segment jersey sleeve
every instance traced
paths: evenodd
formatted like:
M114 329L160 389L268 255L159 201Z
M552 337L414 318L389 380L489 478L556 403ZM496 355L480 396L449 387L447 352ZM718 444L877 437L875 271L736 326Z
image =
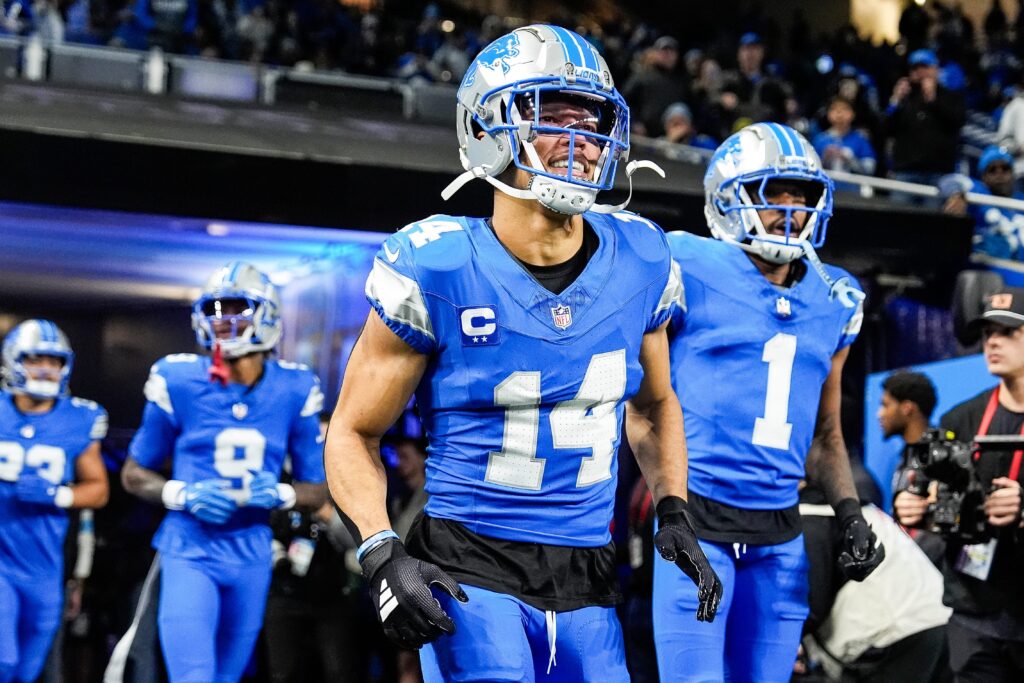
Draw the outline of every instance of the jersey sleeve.
M430 315L417 274L413 257L414 251L408 239L400 233L389 237L375 257L372 269L366 281L365 294L370 304L386 325L407 344L420 353L431 353L437 346L434 330Z
M656 329L667 321L675 319L685 307L685 296L679 264L674 259L668 258L668 274L653 313L647 325L646 333Z
M842 328L840 332L840 336L836 351L837 352L851 345L855 340L861 330L863 319L863 301L857 303L856 307L849 309L844 309L849 312L846 317ZM862 291L862 289L853 277L844 273L843 274L850 278L856 286L857 289Z
M302 387L299 398L301 407L292 424L289 435L288 453L291 457L293 478L300 482L320 483L326 480L323 462L323 440L320 434L319 417L323 409L324 398L318 378L310 371L304 369L302 381L296 384Z
M107 412L101 407L97 406L91 418L90 437L91 440L101 440L105 438L107 434L109 421Z
M179 424L171 397L166 368L162 360L152 367L143 391L147 400L144 410L142 421L129 446L129 455L142 466L151 469L158 469L173 451L174 444L179 431Z

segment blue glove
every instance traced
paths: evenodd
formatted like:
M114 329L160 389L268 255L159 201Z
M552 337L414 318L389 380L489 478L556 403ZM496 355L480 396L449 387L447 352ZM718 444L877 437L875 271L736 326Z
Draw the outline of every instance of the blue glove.
M185 485L184 491L184 509L201 521L212 524L223 524L228 520L238 507L236 501L228 495L227 490L232 487L228 480L209 479Z
M249 484L250 495L246 506L267 509L277 509L294 505L295 496L291 487L285 484L279 484L278 478L269 472L250 470L253 477ZM290 491L290 496L283 496Z
M27 472L23 471L15 485L15 494L17 499L22 502L48 506L57 507L55 500L57 495L58 485L44 479L34 472Z

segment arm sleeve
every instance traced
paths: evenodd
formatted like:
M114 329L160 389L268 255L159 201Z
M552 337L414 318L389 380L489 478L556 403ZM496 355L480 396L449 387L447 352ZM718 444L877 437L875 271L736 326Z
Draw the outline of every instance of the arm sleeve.
M386 325L407 344L420 353L430 353L437 348L433 325L412 258L412 249L409 243L398 239L398 235L393 235L384 244L375 259L365 287L365 295L370 304Z
M166 378L160 371L159 365L154 365L147 380L144 390L147 401L143 414L142 422L129 446L129 455L137 461L140 465L149 469L158 469L171 453L179 431L179 426L172 402Z
M319 416L323 409L324 399L318 379L310 373L310 380L307 384L308 390L303 394L301 409L293 422L289 435L288 451L291 457L293 477L296 482L320 483L326 480L323 462L323 441L320 434Z

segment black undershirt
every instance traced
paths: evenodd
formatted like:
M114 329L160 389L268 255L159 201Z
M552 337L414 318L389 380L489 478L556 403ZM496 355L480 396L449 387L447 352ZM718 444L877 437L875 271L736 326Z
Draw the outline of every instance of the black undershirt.
M571 547L505 540L476 534L458 522L421 515L410 530L406 544L411 555L436 564L462 583L514 596L537 609L563 612L590 606L611 606L621 601L615 563L615 549L612 543L596 547ZM526 263L509 252L543 287L557 295L576 281L599 246L599 239L591 226L584 221L583 244L573 257L563 263L549 266L538 266Z

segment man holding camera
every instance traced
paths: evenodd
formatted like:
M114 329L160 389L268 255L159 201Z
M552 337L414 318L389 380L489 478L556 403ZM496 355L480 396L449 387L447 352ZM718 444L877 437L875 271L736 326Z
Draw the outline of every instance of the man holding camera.
M1020 473L1023 450L1000 452L986 450L967 457L950 456L949 461L960 459L980 488L978 511L985 533L979 538L962 533L972 512L969 495L965 495L955 520L961 531L934 522L946 535L944 602L955 610L949 624L950 663L958 682L1020 681L1024 675L1024 533L1021 529L1021 496ZM1006 288L987 299L983 314L970 325L981 333L987 369L1000 380L998 386L954 407L940 419L944 442L932 444L926 458L936 462L936 447L942 453L970 448L948 440L971 441L980 436L1024 434L1024 288ZM903 489L894 500L896 518L906 526L929 526L933 522L929 518L956 487L951 478L930 470L927 464L923 467L941 480L932 491L938 491L940 505L930 505L931 498ZM926 493L917 481L917 493Z

